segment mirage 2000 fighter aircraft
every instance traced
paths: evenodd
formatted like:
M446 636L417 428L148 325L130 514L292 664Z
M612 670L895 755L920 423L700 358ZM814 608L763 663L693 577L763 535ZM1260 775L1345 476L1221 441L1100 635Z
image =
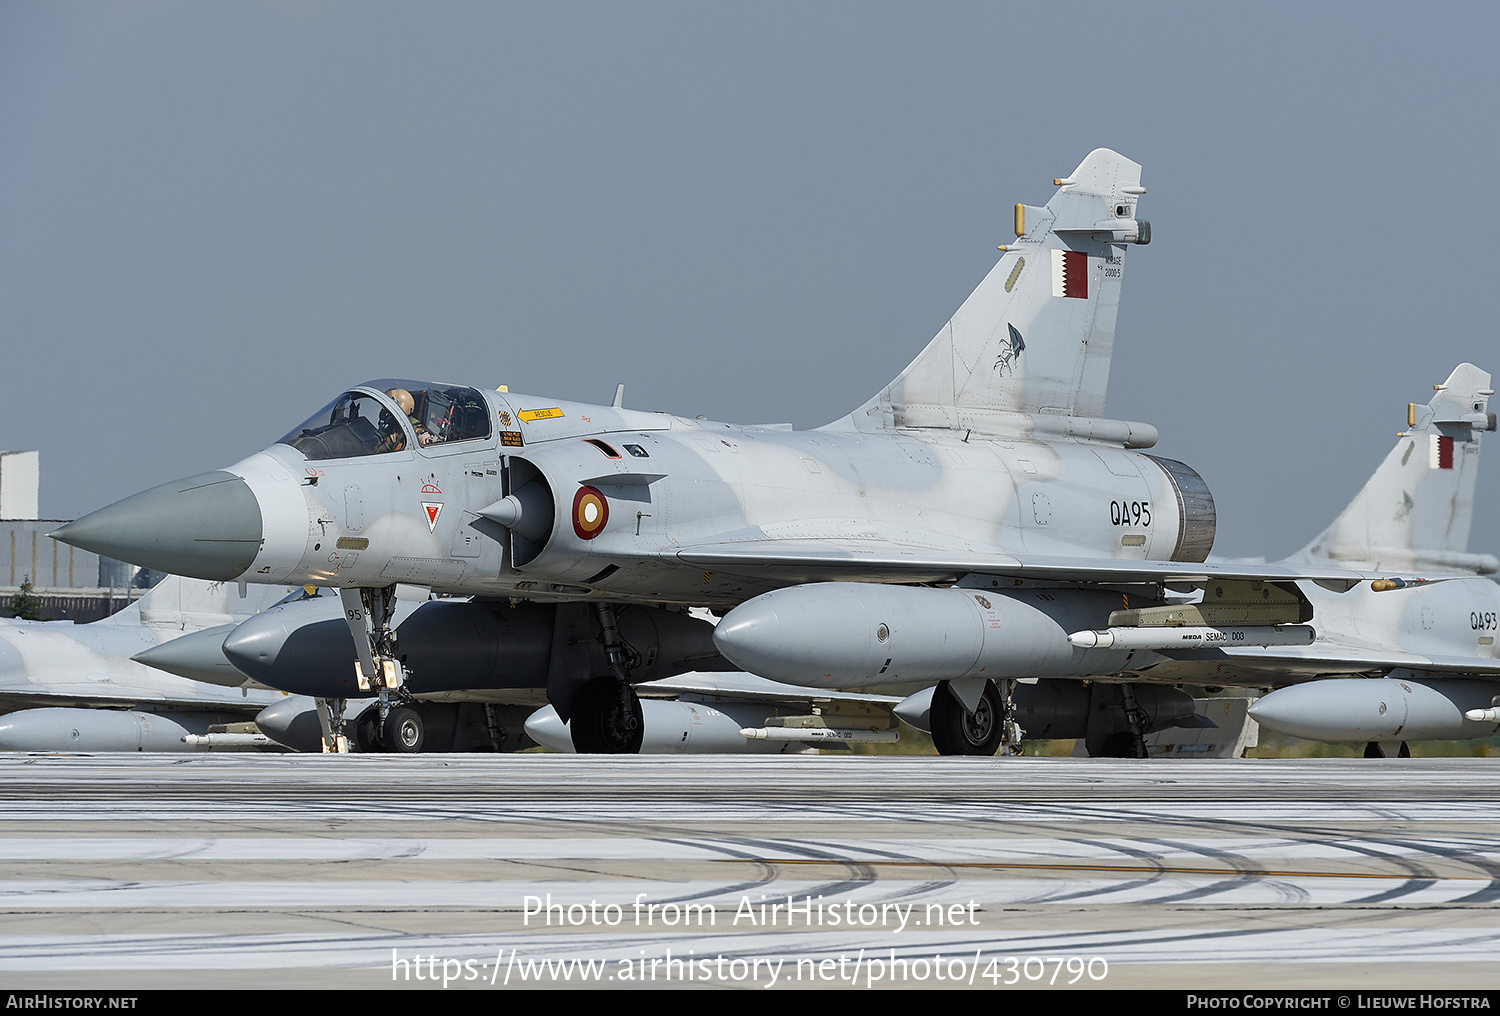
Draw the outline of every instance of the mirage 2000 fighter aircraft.
M641 743L641 708L632 685L692 670L731 669L726 661L784 659L800 684L822 684L828 658L871 660L852 683L946 682L932 702L933 732L943 752L993 752L1000 743L1016 678L1130 675L1140 656L1181 642L1163 610L1165 586L1213 588L1193 627L1205 638L1259 646L1312 643L1309 604L1293 580L1308 579L1344 589L1385 573L1352 572L1326 560L1274 566L1204 564L1216 531L1212 497L1198 473L1179 461L1142 453L1158 439L1154 427L1103 417L1126 247L1150 242L1150 224L1138 217L1140 166L1100 148L1063 179L1045 207L1015 206L1016 242L926 348L893 382L852 413L812 432L709 422L533 395L419 381L381 380L353 387L268 448L228 468L161 485L77 520L53 535L82 548L155 568L224 580L338 587L359 657L358 682L378 693L383 714L414 695L507 682L542 687L582 752L629 752ZM474 599L444 625L441 660L406 651L390 630L398 583ZM767 621L761 609L717 629L685 612L692 605L727 611L768 592L782 597L772 615L812 607L856 639ZM1126 676L1116 722L1137 740L1147 715ZM1070 633L1127 628L1110 644L1072 645Z

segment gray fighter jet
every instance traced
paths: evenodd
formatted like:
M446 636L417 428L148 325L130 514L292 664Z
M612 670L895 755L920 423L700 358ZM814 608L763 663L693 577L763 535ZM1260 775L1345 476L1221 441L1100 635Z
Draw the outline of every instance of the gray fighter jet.
M1500 587L1489 578L1500 566L1494 555L1468 553L1480 448L1479 432L1495 429L1495 416L1486 411L1492 376L1466 363L1455 369L1426 406L1408 405L1408 428L1362 490L1331 526L1289 561L1312 563L1334 561L1365 569L1420 574L1419 580L1378 580L1340 596L1308 585L1318 636L1312 646L1284 649L1231 649L1225 669L1239 672L1232 682L1215 678L1212 683L1272 686L1298 682L1267 694L1250 708L1250 715L1264 726L1299 738L1336 742L1366 742L1367 756L1408 755L1407 740L1484 739L1500 731L1500 661L1494 645L1500 621Z
M1407 577L1316 558L1276 566L1204 564L1216 529L1212 496L1189 465L1141 452L1157 441L1154 427L1103 416L1126 247L1150 242L1150 224L1137 216L1141 167L1101 148L1063 178L1046 206L1015 206L1015 243L925 349L895 380L852 413L812 432L708 422L607 406L451 384L387 379L353 387L266 449L228 468L157 486L76 521L53 535L82 548L151 567L219 579L338 587L360 661L349 683L375 692L387 720L409 696L525 675L542 687L581 752L637 750L643 734L636 684L689 671L740 669L802 686L945 683L932 702L933 733L942 751L980 753L1015 740L1013 678L1113 676L1121 681L1116 735L1142 736L1133 677L1158 649L1178 647L1168 588L1208 588L1193 630L1240 645L1311 644L1310 605L1297 579L1348 589L1368 579ZM391 632L398 582L475 600L433 623L442 636L427 647ZM717 630L685 612L692 605L733 612ZM1074 645L1070 633L1125 630L1112 644ZM342 708L327 709L333 742ZM1478 440L1472 425L1454 439Z
M233 669L217 649L234 626L285 595L285 589L248 585L242 590L231 584L168 576L145 596L110 617L87 624L0 619L0 714L0 750L157 751L203 750L212 744L211 727L251 720L256 712L284 696L253 684ZM218 666L198 667L183 673L181 640L205 634L216 650Z
M1495 426L1487 409L1491 375L1465 363L1454 370L1426 406L1407 406L1407 427L1373 476L1331 526L1281 566L1336 563L1367 571L1422 576L1379 580L1336 592L1314 582L1266 584L1262 608L1275 612L1290 592L1303 599L1306 625L1285 625L1287 645L1250 646L1237 642L1235 628L1209 622L1255 623L1258 617L1245 604L1224 609L1216 582L1165 607L1115 611L1107 628L1069 633L1073 647L1144 646L1121 685L1119 674L1092 683L1048 680L1017 689L1017 715L1030 736L1086 739L1091 754L1136 754L1136 746L1117 717L1129 707L1144 733L1182 724L1172 714L1186 716L1190 699L1166 685L1277 688L1250 706L1249 715L1266 727L1307 740L1366 743L1366 755L1410 754L1406 741L1486 738L1500 732L1500 663L1495 647L1500 588L1491 578L1500 560L1468 552L1481 433ZM731 612L724 624L765 625L764 598ZM917 693L896 710L909 721L926 708L926 697ZM779 663L762 659L759 665L773 670Z

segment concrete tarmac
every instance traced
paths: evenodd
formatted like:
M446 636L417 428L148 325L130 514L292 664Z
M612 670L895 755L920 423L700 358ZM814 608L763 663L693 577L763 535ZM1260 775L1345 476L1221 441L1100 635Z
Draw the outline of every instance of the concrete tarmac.
M237 756L0 755L0 988L514 988L557 983L586 986L1101 988L1500 988L1500 788L1489 760L1219 760L953 759L902 757Z

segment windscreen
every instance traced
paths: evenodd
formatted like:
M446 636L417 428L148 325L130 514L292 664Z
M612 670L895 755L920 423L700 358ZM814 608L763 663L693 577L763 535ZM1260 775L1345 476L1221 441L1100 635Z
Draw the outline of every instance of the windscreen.
M395 408L372 394L351 390L342 395L296 429L281 438L279 443L288 444L312 460L358 457L403 450L410 439Z
M433 448L451 443L488 438L491 434L488 406L481 393L472 388L402 380L389 379L369 383L384 396L358 391L348 391L296 429L279 440L313 459L351 458L404 450L409 447Z

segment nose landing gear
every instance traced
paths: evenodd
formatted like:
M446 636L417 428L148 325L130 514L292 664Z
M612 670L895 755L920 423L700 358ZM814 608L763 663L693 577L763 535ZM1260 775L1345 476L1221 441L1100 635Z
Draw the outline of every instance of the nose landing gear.
M395 588L394 584L381 588L340 589L340 596L356 651L359 686L365 690L375 688L378 698L378 722L370 729L363 723L355 733L362 747L376 739L389 751L412 752L421 751L423 732L421 717L415 710L392 702L404 696L405 670L396 653L395 634L390 625L396 606ZM323 752L343 753L349 750L343 714L343 700L318 699L317 706L323 737Z

